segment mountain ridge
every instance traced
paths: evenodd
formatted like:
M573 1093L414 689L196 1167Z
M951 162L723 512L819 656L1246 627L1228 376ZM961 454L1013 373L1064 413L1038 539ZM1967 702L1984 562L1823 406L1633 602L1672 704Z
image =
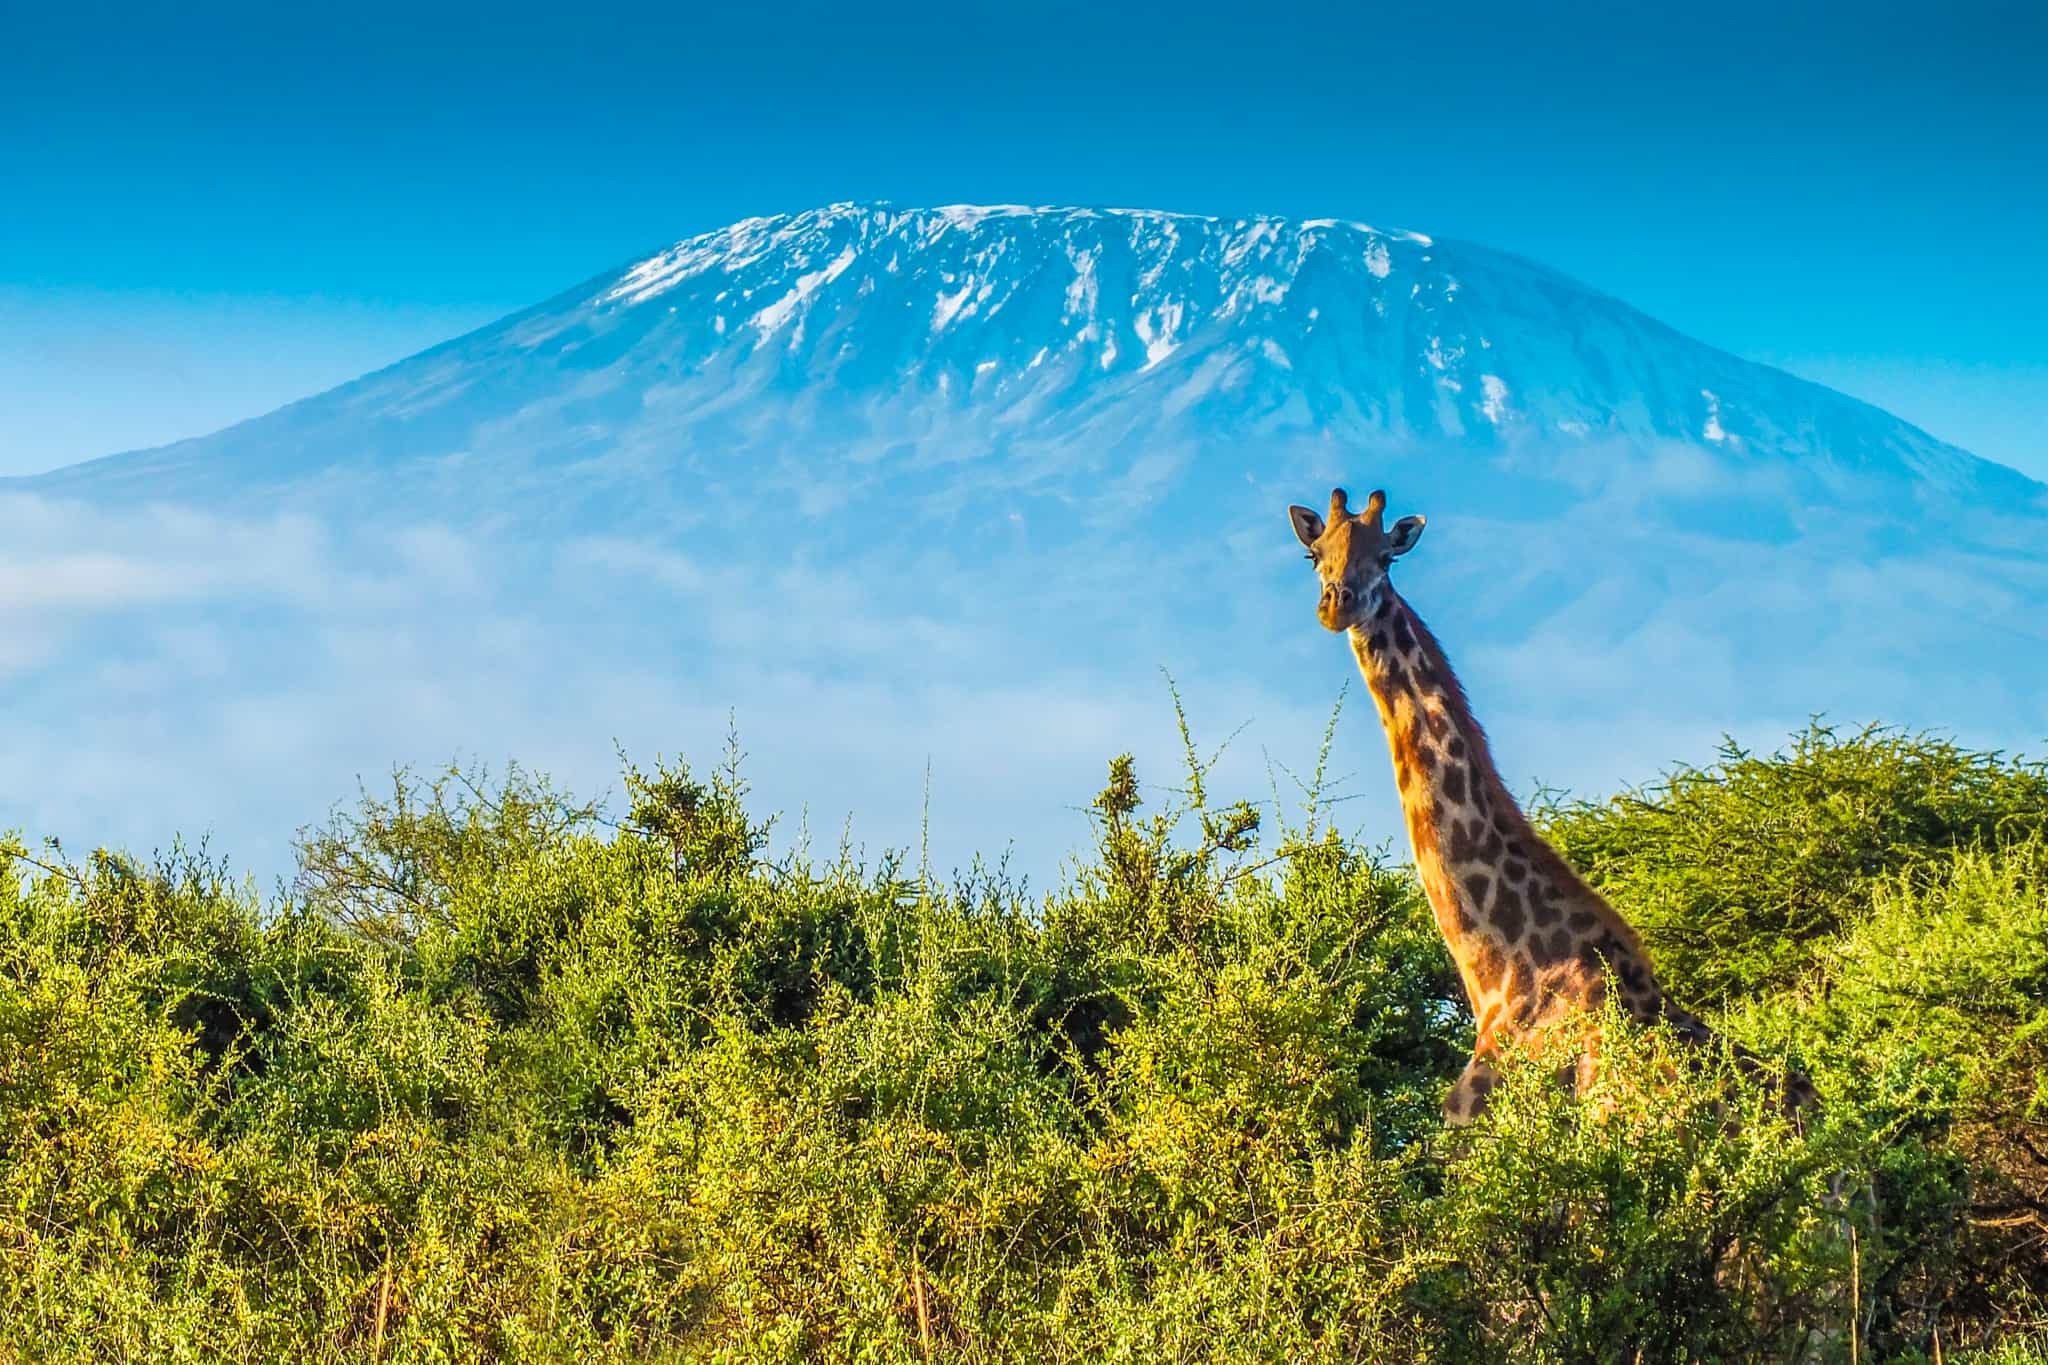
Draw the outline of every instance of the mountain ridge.
M1364 445L1428 442L1474 446L1583 439L1679 440L1741 461L1748 448L1887 470L1895 462L1938 485L1995 486L2031 502L2048 490L1861 400L1717 348L1536 261L1476 244L1338 219L1235 218L1140 209L956 205L925 209L853 202L748 219L684 238L357 379L199 438L109 455L12 483L45 490L138 477L253 438L291 446L293 424L402 383L448 360L479 359L586 333L634 332L619 359L644 346L654 366L706 371L719 364L770 391L797 356L802 380L826 400L839 388L959 409L978 405L1021 422L1072 419L1114 404L1122 392L1177 373L1189 404L1219 383L1238 386L1230 404L1257 412L1280 434L1316 430ZM1554 333L1558 319L1533 313L1547 290L1560 312L1583 311L1622 338L1581 357L1538 356L1530 337L1494 340L1529 314ZM1589 380L1615 358L1635 371L1685 370L1684 393ZM666 335L650 311L684 306L711 319L712 335ZM852 314L837 330L855 335L851 353L821 355L808 331L816 316L832 331L834 312ZM967 249L890 282L906 249L950 250L953 238ZM1100 265L1113 247L1132 290L1127 305L1107 297ZM903 326L911 301L929 296L928 333ZM1026 327L989 327L1007 307L1039 310ZM1317 335L1332 302L1374 319L1340 318ZM1065 308L1048 326L1045 294L1058 288ZM1007 275L996 267L1011 249L1025 260ZM1759 413L1800 413L1782 430ZM863 300L880 293L888 306L862 312ZM688 425L685 412L664 414L670 429ZM573 363L578 345L561 345L558 358ZM709 298L693 281L727 286ZM441 454L424 444L399 456ZM1050 360L1059 376L1033 376Z

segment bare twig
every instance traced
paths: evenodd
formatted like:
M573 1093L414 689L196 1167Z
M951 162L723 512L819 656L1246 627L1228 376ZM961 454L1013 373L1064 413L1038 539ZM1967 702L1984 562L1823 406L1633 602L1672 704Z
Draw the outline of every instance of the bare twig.
M392 1286L393 1268L391 1255L388 1250L383 1269L374 1322L372 1358L373 1365L381 1359Z

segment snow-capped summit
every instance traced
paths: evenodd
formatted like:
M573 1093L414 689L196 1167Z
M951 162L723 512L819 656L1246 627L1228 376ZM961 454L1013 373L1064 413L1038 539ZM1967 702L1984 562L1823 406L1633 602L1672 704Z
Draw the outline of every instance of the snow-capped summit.
M1847 491L1872 476L1965 491L1986 483L2011 494L2013 477L1867 405L1688 339L1631 308L1524 260L1477 246L1328 219L1218 219L1143 210L840 204L800 213L749 219L686 240L529 310L355 383L219 435L54 476L53 485L232 479L266 486L361 461L573 462L592 455L806 440L854 453L937 436L973 448L1306 438L1361 449L1499 450L1677 442L1728 466L1777 466L1805 483Z

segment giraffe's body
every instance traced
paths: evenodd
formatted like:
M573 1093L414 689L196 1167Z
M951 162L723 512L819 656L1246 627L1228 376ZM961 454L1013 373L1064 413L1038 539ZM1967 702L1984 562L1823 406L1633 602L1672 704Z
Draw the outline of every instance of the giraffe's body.
M1478 1030L1473 1060L1444 1105L1449 1120L1464 1123L1477 1114L1494 1079L1489 1061L1506 1036L1556 1025L1605 1002L1610 972L1627 1013L1641 1021L1668 1018L1681 1032L1705 1038L1704 1026L1663 994L1634 930L1533 830L1494 769L1485 739L1437 642L1390 585L1385 585L1349 636L1385 727L1418 874L1465 985Z
M1421 518L1405 518L1389 533L1380 526L1385 495L1375 492L1363 514L1350 515L1342 489L1334 491L1329 523L1303 507L1291 508L1297 531L1324 581L1319 617L1327 628L1346 631L1385 728L1420 881L1465 985L1478 1029L1474 1057L1444 1103L1446 1118L1461 1125L1477 1117L1496 1078L1492 1062L1505 1039L1574 1024L1606 1001L1611 979L1627 1014L1638 1022L1666 1021L1685 1040L1702 1044L1713 1036L1704 1024L1665 994L1633 929L1529 824L1492 763L1486 740L1438 643L1389 582L1386 567L1420 537Z

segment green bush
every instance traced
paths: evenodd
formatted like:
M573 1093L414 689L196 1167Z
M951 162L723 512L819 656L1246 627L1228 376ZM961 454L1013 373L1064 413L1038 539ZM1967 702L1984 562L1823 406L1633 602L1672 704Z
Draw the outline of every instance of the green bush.
M1614 804L1549 809L1552 836L1641 924L1668 976L1738 1042L1809 1070L1825 1101L1796 1128L1740 1070L1607 1019L1597 1088L1576 1100L1555 1082L1560 1055L1516 1056L1484 1122L1447 1132L1437 1109L1471 1042L1460 987L1413 880L1318 822L1270 835L1251 807L1210 808L1195 763L1178 805L1152 812L1126 759L1097 800L1099 855L1055 894L1031 901L986 868L943 885L893 859L871 868L773 858L732 763L701 782L679 766L627 771L628 809L618 823L523 774L401 779L303 838L301 877L270 904L205 860L0 852L0 1360L616 1361L1568 1361L2048 1359L2048 820L2042 769L1906 735L1812 731L1772 758L1737 754Z
M1850 737L1815 723L1778 754L1761 758L1729 743L1709 768L1680 767L1655 786L1625 793L1604 804L1574 803L1550 806L1539 823L1561 852L1636 923L1667 980L1696 1002L1718 1006L1739 995L1790 987L1806 973L1823 946L1868 911L1871 892L1901 876L1914 885L1939 879L1949 859L1961 849L1994 849L2035 838L2048 826L2048 766L1965 750L1945 740L1870 727Z

